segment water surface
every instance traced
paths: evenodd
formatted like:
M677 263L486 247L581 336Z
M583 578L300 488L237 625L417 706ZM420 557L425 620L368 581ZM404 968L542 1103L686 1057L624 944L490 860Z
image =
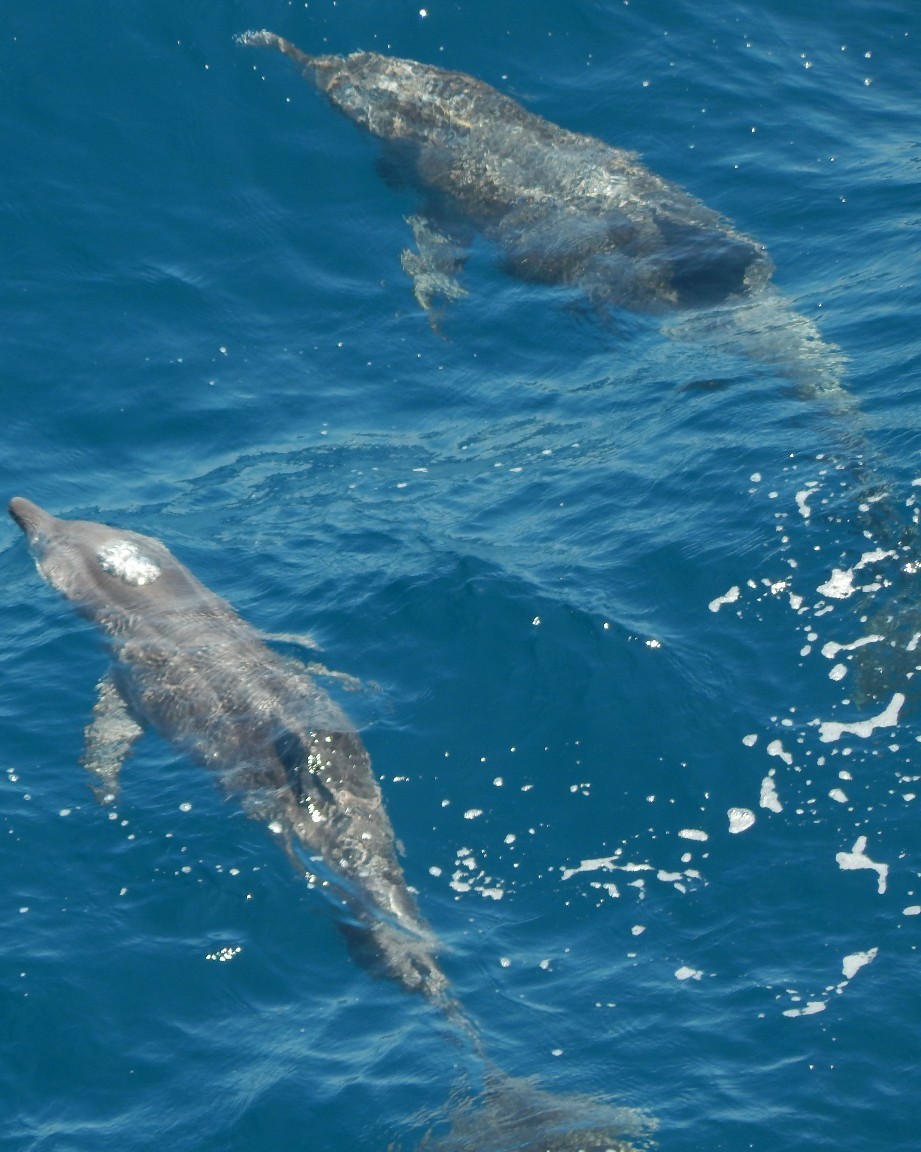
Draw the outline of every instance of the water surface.
M314 637L324 662L364 683L340 699L364 732L422 909L445 944L444 964L496 1065L556 1093L588 1092L657 1120L656 1141L667 1151L911 1148L918 1083L919 786L914 522L919 475L918 16L912 3L591 3L382 5L364 2L56 5L43 14L12 0L0 36L0 127L7 157L0 192L4 269L2 488L65 514L101 519L160 537L195 573L267 633ZM0 819L3 1148L49 1152L162 1147L199 1152L414 1148L473 1060L424 1004L352 964L329 908L207 776L150 736L127 767L117 818L95 807L78 759L104 657L96 638L38 579L12 522L2 548L3 775ZM415 201L378 178L375 144L330 109L279 56L238 47L235 34L265 25L311 51L381 50L476 74L555 122L630 149L768 246L779 290L846 356L846 402L803 393L781 370L705 336L684 340L647 317L601 322L566 293L509 280L485 244L474 245L461 299L433 335L399 263ZM308 642L287 641L286 652L313 660Z

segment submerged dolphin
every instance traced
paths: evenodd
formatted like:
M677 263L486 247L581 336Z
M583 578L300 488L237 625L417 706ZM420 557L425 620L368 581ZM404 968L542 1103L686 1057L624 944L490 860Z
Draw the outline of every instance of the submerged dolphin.
M370 945L380 966L401 984L443 1004L447 982L434 957L434 938L421 916L396 857L393 830L366 750L344 713L301 666L274 653L229 604L206 588L156 539L93 522L59 519L24 498L13 498L9 513L25 534L41 575L103 631L114 663L100 683L100 695L86 733L85 766L96 776L96 794L104 804L115 801L119 768L146 724L218 775L225 790L240 796L249 814L267 823L299 870L321 881L345 910L349 937Z
M420 214L410 219L419 251L403 253L403 266L413 279L418 303L429 309L435 295L450 299L462 293L456 277L464 262L462 222L472 226L499 246L506 270L529 282L578 285L594 299L644 311L709 305L748 293L769 278L772 267L762 247L733 228L724 218L642 165L636 155L553 124L470 75L375 53L310 56L275 34L260 30L239 37L243 44L274 46L291 58L340 111L389 146L402 174L424 197Z
M402 265L413 281L416 300L430 314L436 300L449 301L465 294L459 280L474 231L494 242L505 270L524 281L578 288L597 307L682 316L707 308L707 323L672 321L672 334L720 342L774 366L813 391L840 390L841 363L836 349L824 343L812 320L794 311L770 283L773 266L762 245L738 231L726 218L644 166L636 154L561 127L529 111L489 85L463 73L370 52L341 55L307 55L284 38L263 29L238 36L241 44L273 46L292 59L340 112L385 143L385 170L416 189L422 203L409 220L417 247L402 253Z

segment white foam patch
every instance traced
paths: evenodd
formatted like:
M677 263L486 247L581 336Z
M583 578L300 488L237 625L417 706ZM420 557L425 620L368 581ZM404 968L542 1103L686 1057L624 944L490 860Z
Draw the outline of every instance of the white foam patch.
M878 894L884 894L886 890L889 865L874 862L866 854L867 836L859 836L850 852L838 852L835 858L841 870L858 870L867 869L874 870L878 876Z
M884 637L876 634L872 634L848 643L840 643L833 641L826 642L821 649L822 655L828 659L833 659L842 651L852 651L871 643L882 641Z
M816 490L819 485L816 483L811 483L803 490L796 493L794 498L801 515L808 520L811 514L811 510L808 505L808 501Z
M751 827L755 822L755 814L750 809L744 808L730 808L727 813L729 822L729 832L733 834L741 833Z
M811 1001L801 1008L791 1008L783 1011L783 1015L787 1017L796 1017L812 1015L824 1011L827 1004L823 1001Z
M817 587L817 591L822 595L834 599L845 599L851 596L854 591L853 581L854 575L852 570L833 569L832 573L827 581Z
M860 569L888 558L895 557L896 553L890 550L876 549L863 554L858 562L850 570L834 569L828 580L817 589L821 594L834 599L846 599L855 591L854 582L854 575ZM869 590L872 586L866 586L864 590Z
M876 549L862 555L860 561L854 566L855 570L870 564L878 562L884 559L897 557L897 552L890 550Z
M842 973L847 980L851 980L856 973L863 967L869 964L874 960L878 953L878 948L874 947L866 951L852 953L843 958L842 967Z
M820 723L820 740L825 743L837 741L843 734L852 734L865 739L869 737L877 727L895 727L898 722L899 712L905 701L905 696L901 693L895 693L889 704L878 716L862 721L847 723L829 721Z
M616 864L617 856L611 856L609 857L588 859L581 861L579 865L574 868L562 868L562 880L568 880L573 876L581 872L608 871L614 870L618 865Z
M741 595L739 586L736 585L731 587L726 593L711 600L708 605L710 611L715 613L719 611L722 606L734 603L738 601Z
M875 959L879 949L875 947L864 951L855 952L842 957L842 978L837 984L829 985L824 989L825 994L822 999L810 1000L802 1007L788 1009L783 1012L784 1016L793 1017L813 1014L824 1010L832 995L841 995L857 972ZM787 990L794 1002L800 1002L802 998L793 988Z
M454 869L448 882L449 887L461 896L472 891L483 897L497 901L504 897L505 890L500 882L486 873L468 848L462 847L457 852L454 864ZM432 875L442 875L442 869L429 868Z
M568 880L580 873L620 871L628 873L647 872L654 872L659 881L673 885L676 890L684 895L691 886L706 882L698 870L690 868L680 871L656 868L652 864L622 861L622 849L612 856L599 858L592 858L581 861L579 865L570 868L564 867L560 869L563 880ZM613 899L621 896L616 884L593 880L588 883L591 888L605 890ZM644 888L646 882L642 879L625 882L638 890L641 898L645 895Z
M761 786L759 803L761 807L777 813L782 812L783 806L776 791L776 787L772 777L766 776L762 781Z
M784 749L781 740L775 739L769 743L766 750L768 755L780 758L788 765L793 765L793 758L791 754Z
M161 568L142 552L134 541L122 539L109 542L101 546L97 552L97 559L102 569L125 583L135 586L142 586L153 582L161 575Z
M210 961L224 962L228 962L238 955L242 952L242 946L234 946L236 947L225 946L215 952L207 954L205 958Z
M816 591L833 600L845 600L854 593L854 574L852 569L832 568L831 574L824 584L819 584Z

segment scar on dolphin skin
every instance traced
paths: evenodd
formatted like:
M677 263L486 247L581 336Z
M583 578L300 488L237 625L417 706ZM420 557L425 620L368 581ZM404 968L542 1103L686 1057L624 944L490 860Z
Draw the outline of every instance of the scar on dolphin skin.
M843 361L837 350L770 285L773 266L763 246L678 186L647 169L635 153L563 128L531 112L491 86L466 74L372 52L311 56L277 34L264 30L245 32L236 39L243 45L274 47L290 58L337 109L384 144L383 168L417 191L420 208L408 218L416 247L404 250L400 262L412 280L415 297L437 327L437 302L448 303L466 294L460 280L472 236L477 231L495 245L504 271L524 281L580 289L601 312L614 308L676 316L666 331L681 338L721 340L816 391L840 390ZM690 324L679 317L707 310L707 321Z
M432 1117L433 1128L451 1122L447 1143L425 1137L427 1152L456 1152L459 1137L467 1149L499 1147L499 1142L534 1152L569 1152L590 1147L632 1152L638 1147L624 1137L645 1133L652 1121L629 1109L614 1108L591 1096L540 1092L533 1080L507 1076L486 1057L479 1032L458 1001L435 958L438 942L419 910L397 858L394 834L365 746L343 711L300 664L277 655L229 604L196 579L159 540L95 522L59 519L25 498L11 500L9 514L24 533L40 574L104 635L112 660L87 729L83 763L93 776L93 790L102 804L113 804L119 790L119 769L146 725L217 775L225 791L240 797L247 813L265 823L299 871L311 878L321 872L355 955L442 1010L456 1041L466 1041L483 1064L482 1089L472 1094L463 1073L461 1095L447 1116Z

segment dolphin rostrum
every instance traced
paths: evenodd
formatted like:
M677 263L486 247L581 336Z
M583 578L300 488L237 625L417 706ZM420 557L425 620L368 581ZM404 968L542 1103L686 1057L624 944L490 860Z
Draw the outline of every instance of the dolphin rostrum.
M366 748L341 709L300 664L275 654L228 603L210 591L156 539L93 522L59 519L24 498L13 498L9 513L25 534L41 575L104 633L114 664L101 681L93 719L87 729L83 764L94 774L97 798L113 804L118 790L118 771L145 724L218 775L225 790L240 797L248 813L266 823L299 870L325 888L342 907L345 933L393 979L445 1006L447 982L434 957L435 939L419 912L396 855L394 835Z
M531 112L491 86L467 74L371 52L347 55L308 55L282 37L263 29L239 35L241 44L275 47L290 58L339 111L385 144L383 171L416 190L421 202L417 213L407 218L417 247L402 252L402 265L413 281L415 297L436 328L435 305L466 294L459 281L473 234L478 231L497 248L504 270L523 281L571 287L583 293L601 312L613 308L674 316L668 332L685 338L723 341L816 391L840 391L841 361L836 348L823 342L813 322L798 312L770 285L773 266L763 246L675 184L650 171L634 153L563 128ZM681 316L709 310L708 322L689 325Z

